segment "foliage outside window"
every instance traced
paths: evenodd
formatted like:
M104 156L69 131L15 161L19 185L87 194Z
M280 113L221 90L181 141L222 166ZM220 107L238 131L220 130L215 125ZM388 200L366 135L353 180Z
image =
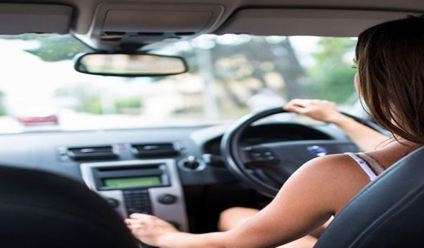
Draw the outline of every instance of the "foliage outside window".
M17 117L28 115L43 116L47 112L58 116L60 126L67 129L97 128L101 125L108 125L115 127L150 125L157 123L176 124L188 124L211 123L236 119L245 114L255 110L282 105L289 100L295 98L317 98L335 101L339 104L350 105L356 100L353 84L354 69L352 69L353 52L356 40L352 38L308 37L289 37L238 35L204 35L192 40L179 41L152 52L182 56L187 60L190 69L188 73L176 76L149 78L127 78L96 76L80 74L73 70L73 60L77 54L91 50L70 35L33 35L0 36L0 51L3 47L2 64L5 72L0 79L0 114L4 115L0 120L10 123ZM43 109L39 112L30 110Z

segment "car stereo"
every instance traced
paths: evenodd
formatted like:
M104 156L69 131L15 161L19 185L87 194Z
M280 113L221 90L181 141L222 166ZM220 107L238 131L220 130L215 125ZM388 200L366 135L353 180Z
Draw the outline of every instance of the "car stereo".
M154 159L150 160L135 160L112 162L101 162L85 163L81 164L81 169L82 177L88 187L99 194L124 218L133 213L144 213L151 214L170 222L183 232L188 230L185 206L184 197L176 166L175 161L171 159Z

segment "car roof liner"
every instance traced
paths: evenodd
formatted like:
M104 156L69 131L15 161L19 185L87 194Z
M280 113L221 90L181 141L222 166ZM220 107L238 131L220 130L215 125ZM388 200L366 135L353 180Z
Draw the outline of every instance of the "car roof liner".
M364 29L389 20L404 18L413 15L419 15L422 13L395 11L361 10L335 9L314 9L292 8L246 8L238 11L229 18L216 32L217 34L236 33L262 35L305 35L328 36L343 36L347 37L356 36Z

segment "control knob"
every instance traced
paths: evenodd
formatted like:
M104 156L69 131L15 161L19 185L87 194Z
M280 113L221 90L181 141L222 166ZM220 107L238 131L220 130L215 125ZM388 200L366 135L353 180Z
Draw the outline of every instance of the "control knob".
M167 205L172 204L176 202L177 198L175 195L169 194L163 194L159 196L157 200L162 204L163 204Z
M191 171L198 171L202 170L205 166L205 163L201 160L197 158L194 156L187 156L186 158L179 163L180 167L181 167L186 170Z

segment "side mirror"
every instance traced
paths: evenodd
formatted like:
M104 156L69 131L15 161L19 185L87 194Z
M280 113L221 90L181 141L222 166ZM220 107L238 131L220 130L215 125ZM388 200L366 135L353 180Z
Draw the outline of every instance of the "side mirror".
M121 54L115 53L111 54L101 53L87 53L77 58L74 69L79 72L88 74L112 76L133 77L145 77L164 76L175 75L187 72L187 64L183 58L175 56L158 55L152 54Z

